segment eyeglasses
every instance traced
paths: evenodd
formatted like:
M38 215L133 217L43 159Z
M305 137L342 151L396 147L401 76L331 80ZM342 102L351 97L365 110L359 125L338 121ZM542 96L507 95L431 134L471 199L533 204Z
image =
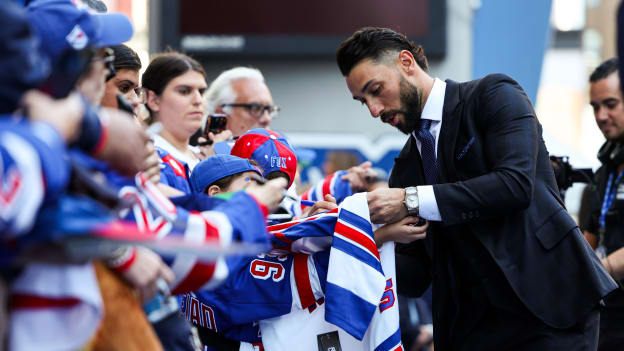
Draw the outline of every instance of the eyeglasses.
M229 104L222 104L221 107L241 107L247 109L252 116L258 119L262 117L262 116L266 111L271 117L275 117L280 110L280 107L273 105L264 105L256 103L251 103L247 104L243 103L233 103Z
M133 90L136 95L138 99L142 104L146 103L146 95L147 95L144 88L139 86L135 87L134 86Z

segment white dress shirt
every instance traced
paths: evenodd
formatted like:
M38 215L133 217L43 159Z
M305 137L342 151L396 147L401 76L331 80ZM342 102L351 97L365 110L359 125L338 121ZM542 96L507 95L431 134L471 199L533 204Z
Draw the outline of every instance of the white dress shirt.
M435 146L436 159L438 159L438 143L442 122L443 107L445 95L446 83L435 77L433 86L422 111L421 118L425 119L432 120L429 130L434 138ZM421 186L417 186L419 202L419 216L427 220L434 221L441 221L441 217L433 189L432 185L425 185ZM416 131L411 132L415 139L419 153L421 153L421 144L416 135Z

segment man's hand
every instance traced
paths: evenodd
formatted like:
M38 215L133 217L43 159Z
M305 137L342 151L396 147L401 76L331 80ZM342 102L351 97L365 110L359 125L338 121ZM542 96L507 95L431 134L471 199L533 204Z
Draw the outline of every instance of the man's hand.
M254 197L259 202L265 205L271 213L276 210L283 198L285 189L287 182L284 178L280 177L266 182L266 184L260 185L252 181L245 189L246 192Z
M31 90L23 94L22 103L27 110L30 120L45 122L49 124L58 131L61 136L69 145L79 134L84 111L84 107L78 93L73 93L66 98L58 100L55 100L47 95L36 90Z
M137 172L142 171L145 165L145 160L150 156L149 149L146 145L149 139L147 134L140 125L135 122L132 116L122 111L106 108L102 108L101 113L105 115L104 118L108 132L108 139L102 150L95 157L108 162L110 166L125 175L134 176Z
M380 188L367 193L367 197L371 220L374 223L393 223L398 221L407 216L408 212L403 202L405 197L405 189L399 188Z
M199 154L200 159L204 159L212 156L216 154L214 150L214 144L220 142L226 141L232 139L232 134L230 130L225 130L215 135L213 132L208 132L207 139L203 137L197 138L200 143L212 140L213 142L212 144L198 147L200 148L200 156Z
M337 208L338 206L334 197L327 193L324 200L320 200L314 203L314 205L305 209L302 213L302 217L307 217L318 213L323 212Z
M380 247L384 242L392 241L402 243L409 243L413 241L423 239L426 237L426 233L428 226L428 222L421 226L415 226L419 221L418 217L407 216L398 222L387 224L375 231L374 235L377 246Z
M174 279L174 275L170 268L166 265L158 255L149 249L141 247L137 247L136 256L135 260L129 268L120 275L136 289L139 299L143 302L148 301L154 297L158 291L157 282L160 278L164 279L168 284L172 283Z
M352 167L348 169L348 173L342 176L341 179L349 181L351 188L353 192L357 192L366 191L369 185L370 185L370 181L376 177L376 173L371 169L372 163L369 161L367 161L357 166Z

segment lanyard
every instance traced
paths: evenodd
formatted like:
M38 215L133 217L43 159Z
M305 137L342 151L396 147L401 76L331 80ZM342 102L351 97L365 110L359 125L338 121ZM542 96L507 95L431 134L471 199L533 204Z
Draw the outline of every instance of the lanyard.
M605 229L605 220L606 214L613 203L617 190L617 186L623 178L624 174L624 170L620 171L615 180L615 183L613 180L615 172L610 172L603 201L600 214L599 221L600 228L603 232Z

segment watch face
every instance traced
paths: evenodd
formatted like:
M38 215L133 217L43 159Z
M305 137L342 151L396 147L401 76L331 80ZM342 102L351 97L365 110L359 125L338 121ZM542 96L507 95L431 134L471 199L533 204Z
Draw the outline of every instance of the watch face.
M416 199L412 197L408 197L406 200L408 207L413 208L417 206L417 201Z

